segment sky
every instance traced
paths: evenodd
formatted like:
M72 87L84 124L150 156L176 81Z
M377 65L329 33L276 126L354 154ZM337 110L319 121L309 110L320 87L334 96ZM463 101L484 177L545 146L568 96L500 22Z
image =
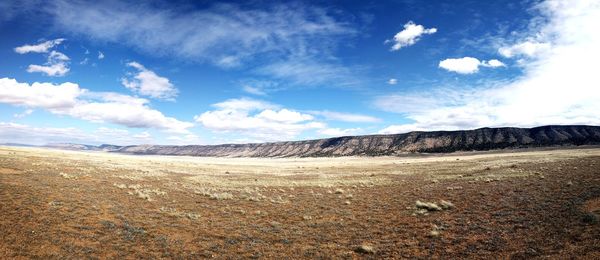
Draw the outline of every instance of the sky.
M28 1L0 1L0 143L22 143L26 144L71 143L131 145L142 144L214 144L282 141L324 138L336 136L403 133L414 131L473 129L484 127L530 127L553 124L577 124L600 125L600 82L599 78L600 42L597 26L600 22L600 0L494 1L249 1Z

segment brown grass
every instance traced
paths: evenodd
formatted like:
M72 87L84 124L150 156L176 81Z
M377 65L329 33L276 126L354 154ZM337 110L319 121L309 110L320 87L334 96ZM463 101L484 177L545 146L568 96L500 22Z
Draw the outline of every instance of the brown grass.
M138 156L0 147L0 259L39 258L43 259L72 258L130 259L135 258L307 258L443 258L454 259L477 258L569 258L600 259L600 225L598 221L600 194L600 149L578 149L506 153L450 154L446 156L322 158L249 159Z

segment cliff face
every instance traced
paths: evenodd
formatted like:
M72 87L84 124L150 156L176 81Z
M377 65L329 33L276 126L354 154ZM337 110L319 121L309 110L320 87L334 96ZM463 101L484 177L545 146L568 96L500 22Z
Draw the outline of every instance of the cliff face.
M386 155L396 155L408 153L438 153L459 151L488 150L511 148L539 147L569 145L587 145L600 144L600 126L544 126L532 128L483 128L474 130L458 131L413 132L405 134L385 135L353 136L314 140L267 143L247 144L201 145L177 146L148 145L117 147L112 151L137 154L205 156L230 157L313 157L317 156Z

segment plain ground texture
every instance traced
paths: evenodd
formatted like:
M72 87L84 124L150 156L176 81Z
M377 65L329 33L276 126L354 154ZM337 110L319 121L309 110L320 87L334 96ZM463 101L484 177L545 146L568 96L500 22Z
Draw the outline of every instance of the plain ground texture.
M538 257L600 259L600 148L504 153L459 154L425 157L366 157L261 159L136 156L37 149L0 147L0 258L114 258L374 258L503 258L526 259Z

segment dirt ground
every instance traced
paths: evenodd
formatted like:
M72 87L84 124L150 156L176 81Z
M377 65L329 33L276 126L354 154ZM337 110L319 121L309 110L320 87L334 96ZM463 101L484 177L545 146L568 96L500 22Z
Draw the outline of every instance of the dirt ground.
M254 159L137 156L92 152L75 152L29 148L0 147L0 259L42 258L49 259L226 258L298 259L403 258L423 259L506 258L600 259L600 148L469 154L451 154L439 156Z

